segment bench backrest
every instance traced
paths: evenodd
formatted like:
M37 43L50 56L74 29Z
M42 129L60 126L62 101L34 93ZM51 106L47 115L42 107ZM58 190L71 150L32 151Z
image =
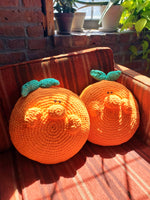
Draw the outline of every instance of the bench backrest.
M11 112L14 106L21 94L21 86L25 83L29 81L34 79L39 80L46 78L54 78L60 80L60 86L71 90L79 95L84 88L95 81L91 78L89 74L91 69L99 69L107 73L110 71L114 70L114 63L112 49L105 47L103 48L97 48L89 49L62 55L45 58L31 61L17 64L0 67L0 151L10 148L11 142L9 136L9 120Z

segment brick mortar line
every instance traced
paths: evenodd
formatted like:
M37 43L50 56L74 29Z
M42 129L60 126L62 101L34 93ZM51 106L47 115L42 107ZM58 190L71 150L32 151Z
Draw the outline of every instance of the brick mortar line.
M41 25L42 25L42 22L5 22L7 23L3 22L0 22L0 26L8 26L19 27L17 26L25 27L29 25L33 26L32 25L34 26Z
M2 10L6 11L5 10L11 11L15 10L24 11L22 10L29 11L41 11L42 13L41 7L30 7L16 6L11 7L13 6L9 7L0 7L0 11L4 11Z

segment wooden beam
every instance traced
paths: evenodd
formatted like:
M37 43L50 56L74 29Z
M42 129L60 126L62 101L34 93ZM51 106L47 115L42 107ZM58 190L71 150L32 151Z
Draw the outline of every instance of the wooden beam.
M45 0L45 4L46 16L47 32L48 36L50 36L54 35L54 19L53 4L53 0Z

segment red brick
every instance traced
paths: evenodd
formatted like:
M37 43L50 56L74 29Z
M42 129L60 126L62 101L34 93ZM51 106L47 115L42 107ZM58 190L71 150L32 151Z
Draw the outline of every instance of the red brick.
M28 59L30 60L42 58L50 56L51 55L47 54L49 53L44 50L28 50L27 55L28 53Z
M131 52L127 51L125 52L124 53L124 61L123 65L125 65L125 66L127 65L125 64L130 62L130 53Z
M11 26L13 25L9 26L8 25L2 26L1 24L0 29L0 36L17 36L15 37L20 36L25 36L25 34L24 27L20 26Z
M11 23L12 22L16 22L14 23L21 22L42 22L43 20L43 15L41 11L30 10L26 10L12 9L14 10L10 9L5 10L7 9L3 10L1 10L0 19L1 22Z
M5 48L3 40L0 40L0 50L6 49Z
M46 47L46 39L37 39L35 40L28 40L28 45L29 49L33 50L34 49L45 49Z
M120 33L119 36L119 42L122 43L129 43L133 41L133 40L136 41L137 40L137 36L136 32L122 32L124 33Z
M82 36L84 35L80 36L81 35L77 36L73 35L75 36L72 36L72 46L79 47L86 47L88 44L88 37L86 35Z
M15 50L20 49L26 48L25 47L25 40L21 39L11 39L13 40L8 40L8 47L11 49L17 49Z
M116 63L122 64L123 60L123 55L118 53L114 54L114 59Z
M16 6L18 5L18 0L1 0L0 2L0 6L3 7Z
M40 37L44 35L44 31L42 26L38 25L40 26L30 26L27 28L27 32L29 37Z
M25 54L22 52L17 52L13 53L9 53L5 54L7 53L0 54L0 65L12 64L17 63L24 61L25 61Z
M104 46L109 45L114 45L118 44L119 45L118 41L119 43L119 34L117 33L109 33L111 34L106 34L104 38L104 43L103 44Z
M90 46L103 46L104 41L104 37L106 36L102 35L91 35L90 37L89 35L89 40Z
M58 35L57 37L57 34L54 38L54 40L55 46L65 48L63 47L67 47L67 48L72 46L72 39L71 35L67 36L68 35Z
M43 22L43 13L40 11L36 11L32 10L34 11L26 11L24 14L24 19L28 22Z
M23 3L25 7L41 7L41 0L23 0Z
M132 34L130 36L130 42L135 43L133 42L137 42L139 39L136 32L132 32Z

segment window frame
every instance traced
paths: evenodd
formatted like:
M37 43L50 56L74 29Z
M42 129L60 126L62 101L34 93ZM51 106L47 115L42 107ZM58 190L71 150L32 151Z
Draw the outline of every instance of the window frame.
M44 22L45 24L45 28L47 32L47 35L50 36L54 35L55 31L55 26L56 28L54 17L53 1L54 0L45 0L45 18ZM93 18L93 6L91 6L91 18L89 19L85 19L84 28L87 29L97 29L99 28L98 23L98 19ZM95 0L91 0L93 1Z

